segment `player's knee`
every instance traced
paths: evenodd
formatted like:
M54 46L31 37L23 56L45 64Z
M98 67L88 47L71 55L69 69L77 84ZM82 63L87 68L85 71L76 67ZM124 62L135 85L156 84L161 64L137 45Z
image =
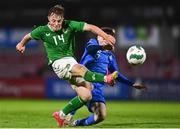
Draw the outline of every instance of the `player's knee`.
M97 123L104 121L106 117L106 111L104 110L105 111L100 110L94 114L95 120Z
M91 90L90 92L89 89L85 96L86 100L86 101L90 101L92 98Z
M87 101L86 102L91 100L92 98L91 90L87 88L80 86L81 87L76 87L75 89L78 95L79 96L80 96L83 101Z
M86 102L91 100L92 99L92 95L90 91L88 89L87 91L83 93L80 97L85 101L86 101Z
M73 67L73 69L76 69L76 71L84 72L87 71L87 68L84 66L80 64L75 64Z
M72 75L81 76L83 77L87 70L88 69L84 66L80 64L75 64L72 69L72 71L71 69Z
M100 113L97 118L97 121L100 122L104 121L106 117L106 114Z

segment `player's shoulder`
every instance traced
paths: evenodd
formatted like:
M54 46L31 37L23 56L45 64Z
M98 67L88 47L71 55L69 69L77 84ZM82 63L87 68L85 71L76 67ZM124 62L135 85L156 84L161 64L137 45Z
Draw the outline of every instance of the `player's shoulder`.
M70 24L71 20L64 20L63 23L65 25Z
M83 24L87 23L83 21L69 20L64 20L63 25L63 26L67 26L65 27L70 26L71 28L71 26L79 24Z
M69 19L65 19L64 22L66 24L70 24L78 22L84 22L82 21L73 20Z
M72 20L64 20L63 22L63 26L62 24L63 28L67 28L71 26L72 22Z
M64 20L63 25L66 26L70 26L70 24L74 24L73 23L78 21L73 20Z

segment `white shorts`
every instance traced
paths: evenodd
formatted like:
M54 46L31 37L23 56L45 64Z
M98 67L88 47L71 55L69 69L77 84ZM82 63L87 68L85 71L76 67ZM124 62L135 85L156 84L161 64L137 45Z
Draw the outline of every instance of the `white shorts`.
M76 60L72 57L65 57L54 61L52 65L52 67L54 71L57 75L58 77L62 79L69 80L69 81L71 84L82 83L80 82L84 81L84 79L80 77L75 78L77 79L72 78L74 79L71 79L72 75L71 71L72 67L76 64L78 64Z

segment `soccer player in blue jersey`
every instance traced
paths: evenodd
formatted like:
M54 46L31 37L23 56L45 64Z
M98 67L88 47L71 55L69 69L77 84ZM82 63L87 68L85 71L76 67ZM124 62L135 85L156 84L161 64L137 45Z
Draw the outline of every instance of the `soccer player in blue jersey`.
M111 73L115 71L118 71L118 76L116 80L117 81L121 82L138 89L146 89L146 87L145 86L141 84L137 84L123 75L119 70L117 62L115 56L112 51L114 50L114 46L111 45L106 42L104 38L97 36L97 38L90 39L87 43L86 46L85 51L81 59L80 63L86 66L89 70L100 73L105 74ZM92 83L92 84L94 88L92 91L92 98L86 105L89 111L93 113L93 114L86 118L82 119L75 120L73 123L73 126L86 126L99 123L100 122L104 120L106 116L106 110L105 99L103 93L103 88L105 87L105 83ZM102 28L103 31L110 35L115 36L115 30L111 28L107 27ZM69 121L75 113L77 111L73 111L66 120Z

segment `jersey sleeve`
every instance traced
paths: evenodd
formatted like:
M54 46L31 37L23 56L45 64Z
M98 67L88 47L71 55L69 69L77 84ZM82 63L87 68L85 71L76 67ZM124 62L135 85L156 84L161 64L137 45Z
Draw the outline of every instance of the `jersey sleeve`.
M110 61L111 63L110 62L110 67L109 68L110 72L117 71L118 71L118 74L117 81L121 82L130 86L131 86L135 83L134 82L123 75L119 69L115 56L112 54Z
M85 22L71 21L70 22L70 27L71 27L73 31L77 32L80 31L78 32L83 32L83 27L84 29Z
M41 26L40 26L36 28L30 33L32 39L39 40L43 37L41 37L43 30Z

